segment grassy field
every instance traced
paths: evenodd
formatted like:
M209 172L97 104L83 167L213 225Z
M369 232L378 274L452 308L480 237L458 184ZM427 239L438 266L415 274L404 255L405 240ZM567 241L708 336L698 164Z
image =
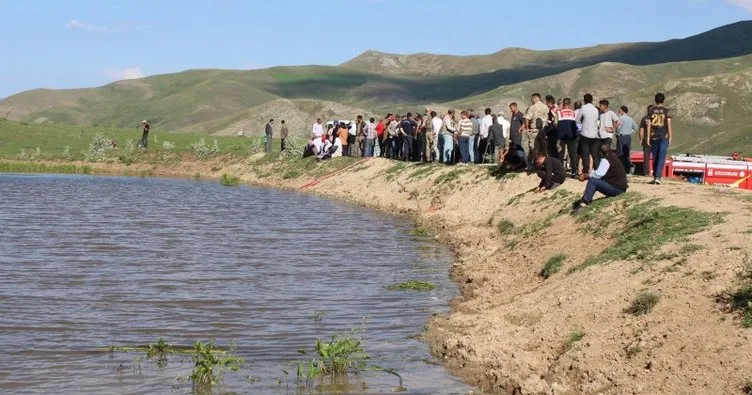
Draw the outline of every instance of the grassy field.
M140 130L84 126L29 124L0 120L0 159L69 160L83 160L97 134L116 142L118 152L127 152L129 145L136 145L141 136ZM215 137L197 134L163 132L157 129L150 132L148 153L153 158L177 157L187 153L194 154L198 152L191 146L203 139L207 148L212 149L215 139L219 150L211 154L249 155L252 145L260 145L261 137ZM275 152L280 151L279 140L275 140L272 145ZM139 154L140 148L128 154Z

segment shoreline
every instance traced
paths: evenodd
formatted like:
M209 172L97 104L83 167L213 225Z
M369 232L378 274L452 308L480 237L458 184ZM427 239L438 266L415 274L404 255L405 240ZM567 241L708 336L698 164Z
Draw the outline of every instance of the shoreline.
M602 212L614 221L603 223L576 219L562 212L585 186L570 180L557 190L543 194L526 193L538 184L536 177L518 173L500 177L491 173L492 168L409 164L382 159L311 164L298 158L276 159L259 154L243 159L222 158L166 164L75 163L91 167L92 174L217 179L224 173L235 175L248 185L307 193L408 217L433 234L456 255L448 274L458 284L459 294L450 303L449 313L429 319L425 335L428 346L450 372L481 391L508 393L621 393L648 392L689 393L712 389L737 393L747 380L744 371L752 367L752 346L744 340L752 333L741 327L736 316L722 312L714 296L733 286L744 261L752 227L751 198L743 192L672 182L657 189L638 177L630 178L630 198L608 202ZM616 235L628 222L628 211L653 196L661 200L659 206L684 208L683 217L722 213L726 220L711 221L678 238L651 246L650 258L619 259L580 268L593 254L603 256L620 240ZM623 313L636 293L646 288L662 296L652 313L636 317ZM555 254L564 256L561 271L543 280L540 270ZM695 245L693 252L683 253L686 245ZM327 178L339 166L348 168ZM303 189L299 188L316 180L321 181ZM603 230L588 228L593 222ZM41 162L52 164L71 164L67 162Z

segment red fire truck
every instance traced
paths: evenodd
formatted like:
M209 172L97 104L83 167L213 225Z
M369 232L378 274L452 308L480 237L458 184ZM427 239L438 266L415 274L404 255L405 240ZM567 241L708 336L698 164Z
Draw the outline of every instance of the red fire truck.
M719 185L744 189L752 189L752 158L742 158L739 154L735 153L729 156L695 155L694 154L674 155L667 159L663 172L664 177L684 178L691 182L702 183L710 185ZM642 152L633 152L631 156L633 162L637 168L645 165ZM652 167L652 160L647 164Z

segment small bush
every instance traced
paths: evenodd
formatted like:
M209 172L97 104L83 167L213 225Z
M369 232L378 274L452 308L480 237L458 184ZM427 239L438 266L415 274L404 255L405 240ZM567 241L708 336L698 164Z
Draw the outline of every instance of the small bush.
M553 275L561 270L564 261L566 260L567 256L563 254L559 254L550 258L546 263L541 271L540 276L546 279Z
M62 156L65 160L69 161L73 160L73 157L70 152L70 146L68 145L66 145L63 151Z
M645 315L651 312L658 302L660 298L659 294L648 292L641 292L633 301L629 308L625 311L635 316Z
M97 162L104 161L107 157L107 152L112 149L113 149L114 145L113 141L102 134L98 132L94 137L90 143L88 148L84 155L86 160L92 162Z
M202 137L197 141L189 146L189 147L194 153L198 158L205 158L219 154L219 149L218 142L215 138L211 147L207 145L206 140Z
M515 229L515 225L510 221L506 220L503 220L498 223L497 227L501 235L512 233Z
M240 185L240 178L236 176L223 173L220 179L220 181L221 185L229 187L236 186Z
M163 150L168 151L173 151L175 148L175 144L174 142L166 141L166 140L162 142L162 146Z
M566 341L564 346L566 351L567 350L571 349L574 345L576 343L583 339L585 335L585 333L580 331L576 331L571 333L570 334Z
M387 290L402 290L425 291L430 291L435 289L437 287L433 284L428 282L414 280L411 280L400 283L394 284L387 286Z

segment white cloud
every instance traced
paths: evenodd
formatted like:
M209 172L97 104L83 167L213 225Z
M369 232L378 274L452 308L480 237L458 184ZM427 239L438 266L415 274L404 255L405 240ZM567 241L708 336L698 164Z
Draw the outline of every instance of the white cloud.
M101 25L97 25L80 21L80 20L73 19L69 21L65 26L69 29L78 29L88 31L104 32L109 30L107 26Z
M731 4L742 8L746 10L747 11L752 13L752 0L726 0L727 2Z
M106 72L107 77L113 80L117 81L122 80L137 79L145 77L146 75L141 69L140 67L128 67L120 69L108 69Z

